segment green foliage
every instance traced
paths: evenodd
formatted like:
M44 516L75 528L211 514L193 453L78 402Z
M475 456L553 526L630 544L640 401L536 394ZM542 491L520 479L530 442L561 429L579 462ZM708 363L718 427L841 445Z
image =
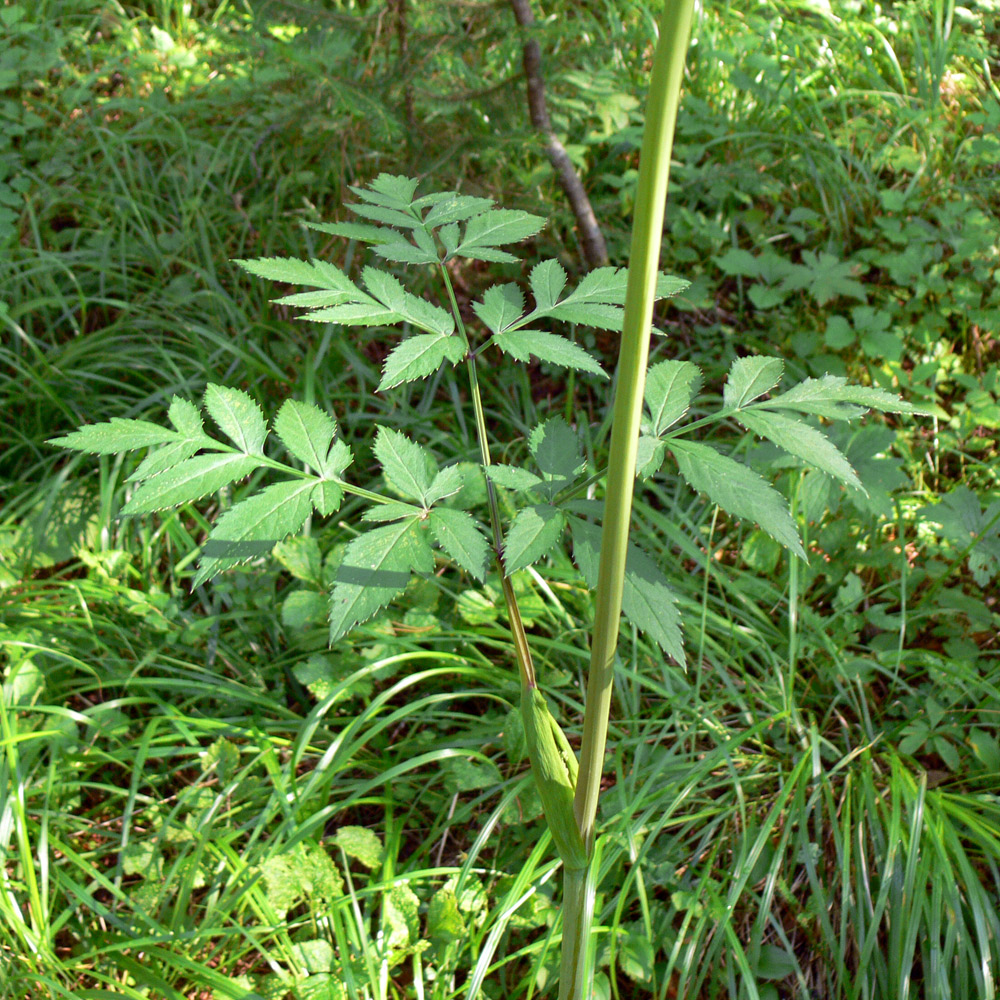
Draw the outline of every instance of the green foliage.
M378 236L406 292L442 305L404 255L425 255L412 231L338 218L345 177L360 187L380 170L424 175L428 188L467 191L549 219L529 254L560 259L539 274L453 260L451 275L474 350L488 339L476 312L494 282L504 295L498 327L575 289L573 224L523 112L519 40L493 8L410 3L407 58L383 4L300 5L295 11L209 4L47 2L14 4L0 34L2 96L0 336L0 621L0 993L17 999L69 995L326 997L418 989L436 1000L478 975L485 988L515 998L551 985L559 917L534 794L496 676L510 649L497 575L476 579L485 480L470 465L463 423L434 418L441 397L463 399L461 337L410 327L397 347L400 381L369 330L286 322L292 303L271 309L229 259L333 258L359 224ZM663 265L693 282L674 299L649 375L706 382L649 411L639 468L650 472L632 531L665 589L643 581L627 614L649 641L627 639L617 666L609 768L617 777L602 798L599 989L686 996L823 995L985 996L997 954L996 562L993 526L1000 403L995 191L1000 109L987 72L996 12L924 3L810 13L780 5L704 8L682 107ZM571 719L597 556L577 536L596 532L592 480L604 464L604 378L585 367L568 400L558 363L570 344L610 373L609 337L544 318L521 329L564 337L550 363L511 333L527 369L478 354L488 427L512 429L491 468L507 513L543 503L564 511L578 573L558 545L513 583L552 701ZM582 175L619 265L632 201L650 11L557 2L537 26L554 124ZM423 522L437 564L350 642L328 651L330 590L352 532L395 524L361 517L404 500L368 457L381 428L403 434L463 481ZM209 383L239 386L273 423L261 465L192 507L119 519L120 507L148 481L192 457L241 451L191 404ZM738 353L783 356L790 384L830 374L910 399L937 419L858 422L755 404L723 417L724 374ZM324 479L305 527L247 573L222 573L193 597L187 591L214 520L272 486L303 481L302 472ZM693 494L675 474L669 431L742 464L786 497L809 561ZM118 461L115 447L93 462L42 445L63 428L142 417L162 442ZM264 866L300 851L345 880L341 895L304 891L281 919L270 904ZM559 412L588 465L567 485L539 470L527 437ZM385 864L370 871L331 842L340 827L360 824L379 832ZM357 461L338 477L377 485L384 502L338 493L321 468L349 443ZM274 294L331 293L309 262ZM401 881L419 898L423 952L412 946L412 900L387 901ZM373 298L350 241L341 268L357 293ZM824 266L857 283L821 303ZM477 524L444 551L442 520ZM407 82L417 103L412 132L402 109ZM864 491L808 428L834 444ZM865 400L822 402L843 416ZM814 467L793 451L805 434ZM313 879L304 860L290 878Z

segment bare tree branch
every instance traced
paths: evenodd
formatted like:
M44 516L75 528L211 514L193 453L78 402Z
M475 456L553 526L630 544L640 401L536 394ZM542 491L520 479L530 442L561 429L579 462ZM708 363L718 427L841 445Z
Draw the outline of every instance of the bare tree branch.
M585 260L590 269L607 264L608 258L606 244L590 203L588 196L565 148L554 131L548 114L543 80L541 72L541 52L537 40L529 36L526 30L536 23L528 0L509 0L518 24L525 32L522 57L527 84L528 108L533 127L543 136L547 155L576 218Z

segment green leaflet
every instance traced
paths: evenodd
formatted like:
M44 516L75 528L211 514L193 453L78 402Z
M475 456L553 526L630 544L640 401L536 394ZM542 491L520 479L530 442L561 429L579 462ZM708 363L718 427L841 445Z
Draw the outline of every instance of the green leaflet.
M567 282L567 274L557 260L546 260L536 265L532 270L530 276L530 284L535 303L536 310L546 310L552 308L558 300Z
M785 364L780 359L764 357L736 358L731 366L724 389L723 403L726 408L739 408L773 388L780 382Z
M436 464L427 450L409 439L403 433L384 427L378 427L374 449L375 456L382 466L386 482L396 491L405 498L419 501L422 506L428 506L427 495L437 470Z
M684 416L701 384L702 374L696 365L686 361L666 360L651 366L647 373L644 395L644 399L652 418L653 434L659 436Z
M570 869L582 869L588 866L587 854L573 811L573 802L578 770L577 759L563 732L549 711L545 698L538 689L524 686L521 692L521 712L528 755L534 779L553 840L565 866Z
M783 497L759 475L743 464L721 454L712 447L699 443L674 439L669 442L682 475L691 487L706 494L711 502L718 505L731 514L751 521L801 558L806 558L796 527Z
M489 546L479 529L475 520L467 512L448 508L435 508L430 512L429 519L430 528L442 550L461 568L479 580L484 580L489 554Z
M206 540L198 570L191 585L193 590L224 570L241 563L268 555L278 542L301 529L313 507L311 497L316 485L316 480L308 479L278 483L267 487L253 496L236 504L220 518Z
M412 336L400 344L387 357L377 391L384 391L431 374L437 370L445 360L455 364L465 356L465 347L458 337L437 333Z
M111 421L87 425L67 435L49 440L49 444L93 454L110 454L177 441L180 435L175 431L146 421L112 417Z
M561 367L584 371L607 379L608 375L601 367L599 363L581 347L565 337L545 331L520 328L516 330L509 330L494 336L493 342L502 351L518 360L525 362L533 355L541 361L551 363Z
M538 233L545 225L545 218L516 210L496 209L471 217L465 227L462 239L452 256L498 262L516 263L518 259L511 254L494 249L499 246L519 242Z
M248 475L260 466L258 457L231 452L223 452L193 457L143 483L121 511L122 517L154 512L194 501Z
M226 436L244 453L250 455L262 455L264 442L267 435L267 426L260 408L256 402L244 392L210 383L206 388L204 400L206 409Z
M537 504L519 510L507 534L504 545L504 565L507 573L511 574L536 562L554 547L559 541L566 522L565 515L562 511L548 504Z
M685 662L681 625L681 616L676 604L676 597L654 560L636 545L628 543L622 609L627 619L646 636L660 645L664 651L683 667ZM569 521L573 542L573 557L588 586L593 590L597 586L601 531L599 527L578 517L571 517Z
M524 298L519 288L513 283L490 286L483 295L481 302L472 302L472 308L482 323L494 334L503 332L520 318L524 310Z
M847 459L825 434L801 421L757 408L740 411L738 419L748 430L771 441L779 447L832 477L854 488L864 491L863 486Z
M342 562L337 570L330 600L329 641L333 644L357 624L368 619L402 592L414 573L432 572L434 563L433 554L417 516L368 531L351 541L346 548Z
M337 430L337 423L330 415L313 405L289 399L281 406L274 420L274 430L290 453L315 471L319 471L323 466Z

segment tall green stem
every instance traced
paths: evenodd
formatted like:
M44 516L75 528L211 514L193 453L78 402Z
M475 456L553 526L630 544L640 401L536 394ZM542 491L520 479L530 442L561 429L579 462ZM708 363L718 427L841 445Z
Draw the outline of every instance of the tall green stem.
M642 404L671 155L684 63L693 18L693 0L667 0L660 21L660 35L654 55L641 156L612 431L593 637L579 775L573 808L588 853L593 853L594 833L612 691L613 663L618 638ZM592 922L568 911L575 905L591 911L593 887L580 901L580 888L567 871L567 897L564 906L563 963L560 984L560 1000L581 1000L590 994L590 969L583 967Z

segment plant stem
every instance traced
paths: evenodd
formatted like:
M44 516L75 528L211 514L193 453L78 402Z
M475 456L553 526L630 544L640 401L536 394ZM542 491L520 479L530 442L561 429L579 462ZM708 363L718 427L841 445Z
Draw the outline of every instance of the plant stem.
M574 802L574 812L588 853L593 854L594 832L610 708L614 658L618 638L642 403L671 155L683 71L693 15L693 0L668 0L660 18L660 35L654 56L641 155L622 338L610 447L610 461L605 501L596 606L579 775ZM581 1000L590 994L590 974L580 976L577 967L589 941L592 920L570 911L582 900L569 898L576 885L567 884L564 912L563 964L560 986L560 1000ZM567 883L576 882L567 871Z
M517 604L515 594L504 564L499 506L494 485L486 472L491 462L484 410L478 381L476 355L471 348L447 269L442 264L441 271L459 334L464 340L467 350L467 368L481 462L486 485L487 500L495 558L515 649L515 655L522 687L536 687L537 683L526 635Z

